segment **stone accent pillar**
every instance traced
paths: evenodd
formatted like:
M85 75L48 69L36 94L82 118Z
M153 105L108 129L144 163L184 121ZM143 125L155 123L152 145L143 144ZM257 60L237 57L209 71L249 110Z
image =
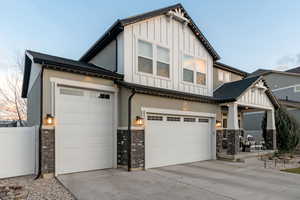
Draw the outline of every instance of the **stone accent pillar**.
M217 154L220 153L224 152L223 151L223 145L224 131L222 128L221 130L217 130L216 133L216 150Z
M49 127L43 126L42 129L40 137L41 137L41 173L43 177L46 177L53 176L55 171L55 131L54 127Z
M269 150L276 150L277 148L276 134L276 130L268 129L266 131L266 142L265 140L266 148Z
M240 130L232 129L228 129L226 130L227 138L227 154L230 155L235 155L239 153L240 143L239 134L240 136Z
M129 170L144 169L145 165L145 139L144 130L142 129L132 129L131 132L131 169ZM118 132L117 141L117 160L118 166L123 167L128 167L128 136L128 130L126 129L118 129L117 134Z

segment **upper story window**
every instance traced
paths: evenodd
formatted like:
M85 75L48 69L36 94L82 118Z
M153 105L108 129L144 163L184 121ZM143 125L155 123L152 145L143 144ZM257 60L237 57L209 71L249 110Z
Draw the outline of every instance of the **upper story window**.
M141 72L150 74L168 78L170 77L170 54L169 49L140 40L138 40L138 71Z
M169 77L170 71L170 66L169 62L170 62L169 54L169 50L165 48L157 46L157 74L158 76Z
M138 43L138 71L141 72L152 74L153 72L153 48L151 43L146 42L139 40Z
M295 92L300 92L300 85L296 85L298 86L295 86Z
M183 81L191 83L195 83L201 85L206 85L206 66L204 61L200 59L191 56L185 55L184 54L183 61Z
M230 72L229 72L222 70L219 69L218 72L218 80L222 82L230 82Z

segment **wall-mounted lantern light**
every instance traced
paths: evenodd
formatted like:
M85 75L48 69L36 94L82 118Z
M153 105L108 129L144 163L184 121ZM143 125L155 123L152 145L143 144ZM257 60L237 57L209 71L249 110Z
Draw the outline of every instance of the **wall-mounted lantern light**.
M138 125L144 125L144 118L140 117L141 116L136 116L135 124Z
M47 114L45 120L45 124L48 125L54 125L54 118L51 114Z
M216 124L216 128L221 128L222 126L222 125L221 121L218 121L217 119Z

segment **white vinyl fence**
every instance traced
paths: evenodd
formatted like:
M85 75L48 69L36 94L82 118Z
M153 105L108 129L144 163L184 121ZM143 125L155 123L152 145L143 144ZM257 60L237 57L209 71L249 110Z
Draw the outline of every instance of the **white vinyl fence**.
M38 133L38 127L10 127L8 128L0 128L0 178L4 178L24 175L33 174L35 173L36 166L37 162L36 157L37 159L37 144L36 140Z

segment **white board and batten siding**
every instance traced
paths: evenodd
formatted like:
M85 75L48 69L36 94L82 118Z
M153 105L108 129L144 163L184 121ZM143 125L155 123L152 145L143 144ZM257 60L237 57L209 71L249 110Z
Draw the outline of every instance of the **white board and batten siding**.
M121 45L117 48L122 48L125 50L119 52L125 56L119 56L118 62L124 66L119 66L118 70L124 72L125 81L148 86L163 88L190 93L213 96L213 60L211 56L187 25L186 27L181 23L164 15L155 17L126 26L123 33L119 39ZM137 43L139 39L142 40L147 41L155 45L158 45L169 49L170 55L170 78L162 78L157 76L147 75L138 72L137 51ZM182 59L184 54L201 59L206 63L207 74L206 77L207 81L205 86L188 83L182 81Z
M245 92L238 100L237 102L240 106L241 105L252 107L268 109L273 109L273 105L270 100L268 96L266 95L265 91L255 87L253 87Z
M34 174L38 163L37 160L38 156L37 155L38 150L37 149L37 139L38 127L22 127L18 128L12 127L7 128L0 128L0 178L4 178Z

